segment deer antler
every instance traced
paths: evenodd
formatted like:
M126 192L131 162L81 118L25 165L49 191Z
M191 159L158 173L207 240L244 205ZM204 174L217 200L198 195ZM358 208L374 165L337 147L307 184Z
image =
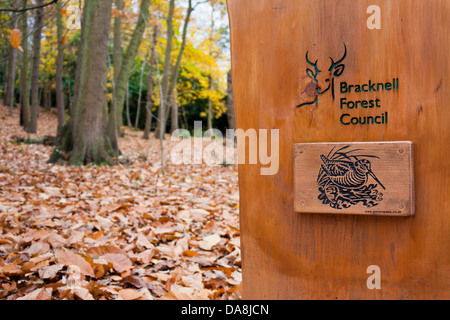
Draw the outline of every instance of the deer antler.
M321 70L317 67L318 59L313 63L310 61L308 57L309 51L306 54L306 60L309 65L313 67L314 67L314 71L308 68L307 71L308 74L308 70L311 71L312 78L317 81L316 77L319 72L320 74Z
M330 56L331 64L331 65L329 69L328 70L331 74L333 70L339 67L341 67L340 70L337 71L332 75L336 76L340 76L338 75L342 74L343 70L345 67L345 66L340 64L343 62L347 55L347 51L345 43L344 44L344 54L341 59L337 60L339 61L334 62L334 61Z

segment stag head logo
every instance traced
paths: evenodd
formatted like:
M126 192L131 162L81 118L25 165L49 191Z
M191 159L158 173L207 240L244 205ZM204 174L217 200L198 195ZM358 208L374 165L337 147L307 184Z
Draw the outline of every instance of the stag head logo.
M345 65L343 63L347 55L347 48L344 42L344 53L342 57L336 61L330 57L331 62L328 71L328 77L324 80L327 85L324 89L319 84L318 75L322 72L318 66L318 60L312 62L309 57L309 50L306 54L306 61L309 66L306 70L306 73L310 81L306 86L304 91L302 92L302 96L306 96L309 101L303 103L298 105L297 108L304 107L302 106L315 104L318 105L318 97L322 95L331 90L332 97L334 101L335 95L335 78L341 76L345 69Z

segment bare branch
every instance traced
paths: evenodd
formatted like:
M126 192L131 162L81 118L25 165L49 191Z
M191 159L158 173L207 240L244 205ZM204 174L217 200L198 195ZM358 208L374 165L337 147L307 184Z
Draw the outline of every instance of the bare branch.
M56 3L60 0L52 0L51 2L44 4L32 7L19 9L0 9L0 12L13 12L18 13L31 10L42 8Z

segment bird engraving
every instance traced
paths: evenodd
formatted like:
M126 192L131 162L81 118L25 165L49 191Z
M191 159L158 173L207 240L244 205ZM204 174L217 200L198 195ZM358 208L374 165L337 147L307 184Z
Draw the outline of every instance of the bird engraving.
M339 209L347 208L360 202L365 206L372 207L378 204L383 198L383 194L377 190L378 185L385 190L385 186L381 183L372 170L372 162L366 158L380 158L376 156L363 154L353 154L356 152L363 151L359 149L349 150L350 146L344 146L339 149L333 148L328 155L320 155L321 164L317 181L320 193L319 198L323 204L329 204L332 208ZM372 181L377 183L369 183Z

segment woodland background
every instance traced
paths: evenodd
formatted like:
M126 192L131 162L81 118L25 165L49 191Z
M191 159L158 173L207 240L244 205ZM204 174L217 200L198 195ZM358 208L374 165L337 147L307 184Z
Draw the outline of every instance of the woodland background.
M9 0L0 2L0 91L3 101L0 113L0 299L239 299L241 282L237 169L235 164L205 165L175 165L169 157L174 144L167 136L180 127L191 131L193 139L202 139L202 132L193 132L194 121L204 121L203 130L235 128L229 58L229 38L225 0L134 0L44 1ZM71 29L70 25L77 24L77 9L80 13L80 29Z

